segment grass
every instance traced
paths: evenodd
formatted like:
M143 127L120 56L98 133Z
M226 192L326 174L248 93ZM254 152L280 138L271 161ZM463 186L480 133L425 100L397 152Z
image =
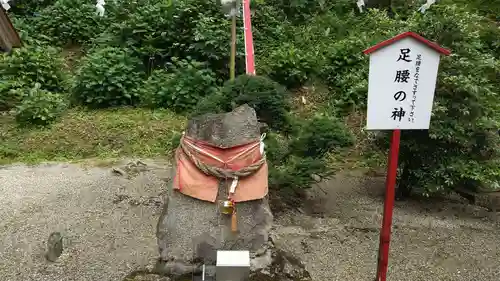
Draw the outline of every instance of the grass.
M82 109L73 109L67 112L60 120L49 127L29 128L21 128L17 126L13 117L8 115L0 116L0 164L20 162L32 164L49 161L72 161L92 158L101 159L107 159L127 157L161 157L169 154L173 148L172 141L173 137L182 131L186 123L186 119L167 110L153 110L129 108L119 108L96 111L89 111Z

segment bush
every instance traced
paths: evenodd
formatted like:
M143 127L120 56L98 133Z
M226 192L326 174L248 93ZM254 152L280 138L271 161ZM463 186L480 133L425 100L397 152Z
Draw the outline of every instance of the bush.
M289 88L296 88L303 85L315 75L317 64L318 66L314 52L302 50L289 43L285 43L273 50L272 50L266 59L262 68L263 73L279 83L288 87Z
M74 101L92 107L106 107L128 105L137 105L139 102L139 97L135 89L143 79L144 73L140 60L134 57L126 50L112 47L108 47L96 51L90 54L82 61L82 65L78 70L73 88L73 97Z
M207 97L199 103L195 111L195 114L226 112L230 111L234 108L243 104L247 104L254 108L260 121L267 123L270 127L279 130L287 129L288 123L288 112L290 107L286 99L288 94L284 87L268 78L260 76L239 75L234 81L227 81L221 92Z
M320 76L326 81L333 92L331 102L333 107L340 109L348 110L364 108L366 105L366 94L368 90L368 70L369 64L368 57L362 53L363 50L377 43L393 36L405 30L406 23L388 17L386 12L375 10L369 10L361 21L351 18L345 19L352 24L357 25L359 30L354 33L333 43L329 42L322 42L323 56L324 60L321 64Z
M0 110L8 110L14 107L22 98L24 92L15 90L26 87L31 87L36 83L41 84L41 89L53 92L64 92L68 86L67 77L64 71L64 63L56 48L37 46L25 46L25 47L13 50L11 54L0 54Z
M289 17L296 21L303 21L309 19L313 16L321 12L327 11L330 7L329 1L321 0L320 1L316 0L271 0L272 5L283 11ZM343 0L345 2L347 1Z
M7 111L15 107L21 101L24 96L24 91L18 91L25 86L23 82L14 80L6 80L4 81L0 81L0 111Z
M289 142L290 142L288 138L275 132L270 131L266 133L266 138L264 139L265 145L266 156L267 160L275 166L282 165L286 160L289 154Z
M34 88L30 89L20 104L16 108L15 115L17 123L24 125L46 125L54 121L59 117L66 107L66 103L63 94L59 93L54 93L41 89L41 85L37 83Z
M287 158L285 163L281 165L270 165L269 170L269 186L284 202L299 206L303 201L300 200L303 196L306 189L310 188L315 181L311 176L313 174L324 176L328 176L327 166L324 159L317 159L308 157L304 158L295 156L292 156Z
M106 27L106 17L99 17L96 13L95 3L79 0L57 0L54 5L47 7L39 12L38 16L32 19L33 28L38 33L32 35L50 43L62 46L72 44L82 44L87 42L103 31Z
M32 15L37 12L38 12L44 8L51 5L56 1L54 0L17 0L13 3L8 3L11 4L11 9L8 11L10 12L21 15Z
M320 116L318 116L304 123L298 135L292 141L290 147L291 147L290 151L296 155L303 157L321 158L328 152L336 148L347 147L353 145L354 139L352 135L348 132L346 127L338 120L331 118Z
M165 1L142 1L132 0L110 12L116 19L111 25L103 40L108 40L112 43L129 48L146 63L152 68L162 65L172 57L184 58L196 55L191 52L193 48L198 48L201 42L197 42L200 36L195 34L199 19L204 16L212 16L218 29L218 18L223 17L219 6L209 0L199 0L195 1L187 0ZM214 44L224 44L217 42L219 36L214 39L206 39L208 50L214 48ZM213 34L216 30L211 29L210 34ZM229 37L225 42L229 43Z
M468 188L472 191L481 188L500 189L500 137L498 133L500 126L500 106L498 102L500 77L500 61L489 52L484 50L484 37L481 37L480 28L484 18L461 7L454 5L434 5L425 15L415 14L409 21L409 25L416 31L431 39L435 39L441 44L453 51L451 56L442 58L437 83L430 129L426 131L405 131L402 135L400 161L402 172L399 188L402 195L409 195L413 187L422 187L419 191L427 195L437 192L447 192L459 187Z
M230 43L231 37L231 21L221 15L217 16L209 15L202 15L197 21L193 31L193 42L189 46L188 51L190 55L197 60L208 62L211 68L217 73L217 77L221 78L225 81L229 76L230 51L231 47ZM245 70L245 57L243 32L237 32L236 59L236 74L242 74Z
M215 75L211 70L207 69L205 64L194 61L182 60L174 59L173 63L167 66L168 70L155 70L144 84L138 91L137 96L140 96L144 104L150 107L157 108L170 108L178 112L182 112L192 110L196 105L200 99L215 92Z
M41 84L42 89L54 92L62 92L66 90L67 84L67 77L64 71L64 62L57 49L55 48L43 46L26 46L22 48L14 49L11 54L4 54L0 55L0 76L2 79L20 81L32 85L37 82Z
M173 24L173 8L170 1L161 1L157 2L132 0L118 6L110 11L115 19L111 23L108 29L96 42L108 45L114 45L118 47L126 47L133 51L134 55L138 56L145 62L149 61L157 65L161 64L163 60L171 55L169 49L175 46L182 49L186 48L183 39L183 30L175 30Z

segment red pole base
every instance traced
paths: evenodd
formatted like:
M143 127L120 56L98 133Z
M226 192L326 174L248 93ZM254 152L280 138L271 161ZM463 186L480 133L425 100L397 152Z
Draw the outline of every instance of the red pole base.
M398 161L401 130L395 130L393 131L388 163L388 168L386 182L386 188L383 217L382 226L380 237L379 252L377 272L377 277L376 281L386 281L387 272L388 268L389 252L392 220L395 196L395 188L397 176Z

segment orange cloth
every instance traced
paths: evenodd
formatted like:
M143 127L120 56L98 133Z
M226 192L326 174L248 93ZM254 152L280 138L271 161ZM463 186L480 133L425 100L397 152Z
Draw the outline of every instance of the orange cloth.
M191 197L206 201L215 202L217 198L219 181L225 179L218 179L213 176L207 175L198 169L195 164L191 162L188 156L179 147L176 152L177 171L173 183L173 187L180 192ZM228 169L235 171L239 170L261 159L259 142L252 143L232 148L224 149L211 146L205 143L197 142L191 139L185 137L184 140L188 143L194 145L199 149L196 158L207 165ZM241 202L261 199L267 195L268 191L268 167L266 162L257 171L249 176L240 178L239 177L235 192L231 197L236 202ZM227 179L227 186L231 185L232 179Z

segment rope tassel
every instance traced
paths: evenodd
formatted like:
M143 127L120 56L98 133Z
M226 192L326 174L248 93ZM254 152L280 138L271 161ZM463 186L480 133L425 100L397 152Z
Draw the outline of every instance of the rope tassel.
M236 232L238 231L237 222L237 217L236 210L232 213L231 222L231 230L232 232Z

